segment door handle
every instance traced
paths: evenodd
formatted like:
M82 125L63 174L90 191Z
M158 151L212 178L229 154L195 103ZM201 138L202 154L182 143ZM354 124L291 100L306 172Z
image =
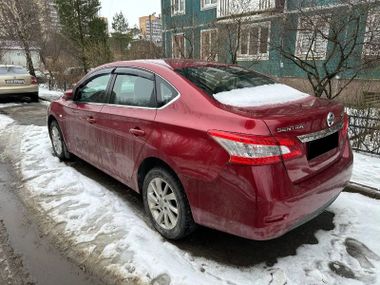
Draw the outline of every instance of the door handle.
M96 123L96 119L94 117L90 116L86 118L87 122L91 124L92 124Z
M143 136L145 135L145 131L142 130L138 128L133 128L129 130L129 133L133 134L135 136Z

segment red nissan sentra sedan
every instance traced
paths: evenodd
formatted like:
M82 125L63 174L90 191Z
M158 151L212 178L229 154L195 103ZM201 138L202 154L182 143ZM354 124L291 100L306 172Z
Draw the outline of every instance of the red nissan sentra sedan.
M282 235L318 215L335 200L351 177L353 156L347 136L348 120L341 104L313 97L252 71L233 65L183 60L154 60L109 63L93 70L61 98L50 105L48 113L48 127L55 155L64 161L73 154L87 161L142 194L145 208L154 227L167 239L178 239L191 233L198 224L247 238L258 240L272 239Z

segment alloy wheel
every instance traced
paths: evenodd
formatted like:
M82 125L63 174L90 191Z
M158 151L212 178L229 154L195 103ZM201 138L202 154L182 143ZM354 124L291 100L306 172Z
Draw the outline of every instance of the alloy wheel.
M52 143L54 150L59 157L62 153L63 149L62 143L62 139L59 131L57 127L55 126L53 126L51 130L51 137Z
M177 225L179 216L179 210L177 198L174 192L168 182L161 178L154 178L149 184L147 191L147 200L149 209L154 219L159 226L166 230L171 230Z

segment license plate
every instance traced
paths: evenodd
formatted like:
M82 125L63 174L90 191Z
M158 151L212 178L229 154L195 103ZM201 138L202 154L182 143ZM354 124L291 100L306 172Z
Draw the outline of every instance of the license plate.
M25 80L23 79L14 79L10 80L5 80L5 83L11 85L21 85L25 84Z

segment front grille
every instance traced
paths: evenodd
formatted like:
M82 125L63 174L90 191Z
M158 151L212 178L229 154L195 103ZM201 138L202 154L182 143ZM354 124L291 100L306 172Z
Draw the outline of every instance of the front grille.
M307 151L307 159L310 160L319 156L333 149L338 147L339 137L339 132L336 132L332 134L322 138L312 141L306 143Z

